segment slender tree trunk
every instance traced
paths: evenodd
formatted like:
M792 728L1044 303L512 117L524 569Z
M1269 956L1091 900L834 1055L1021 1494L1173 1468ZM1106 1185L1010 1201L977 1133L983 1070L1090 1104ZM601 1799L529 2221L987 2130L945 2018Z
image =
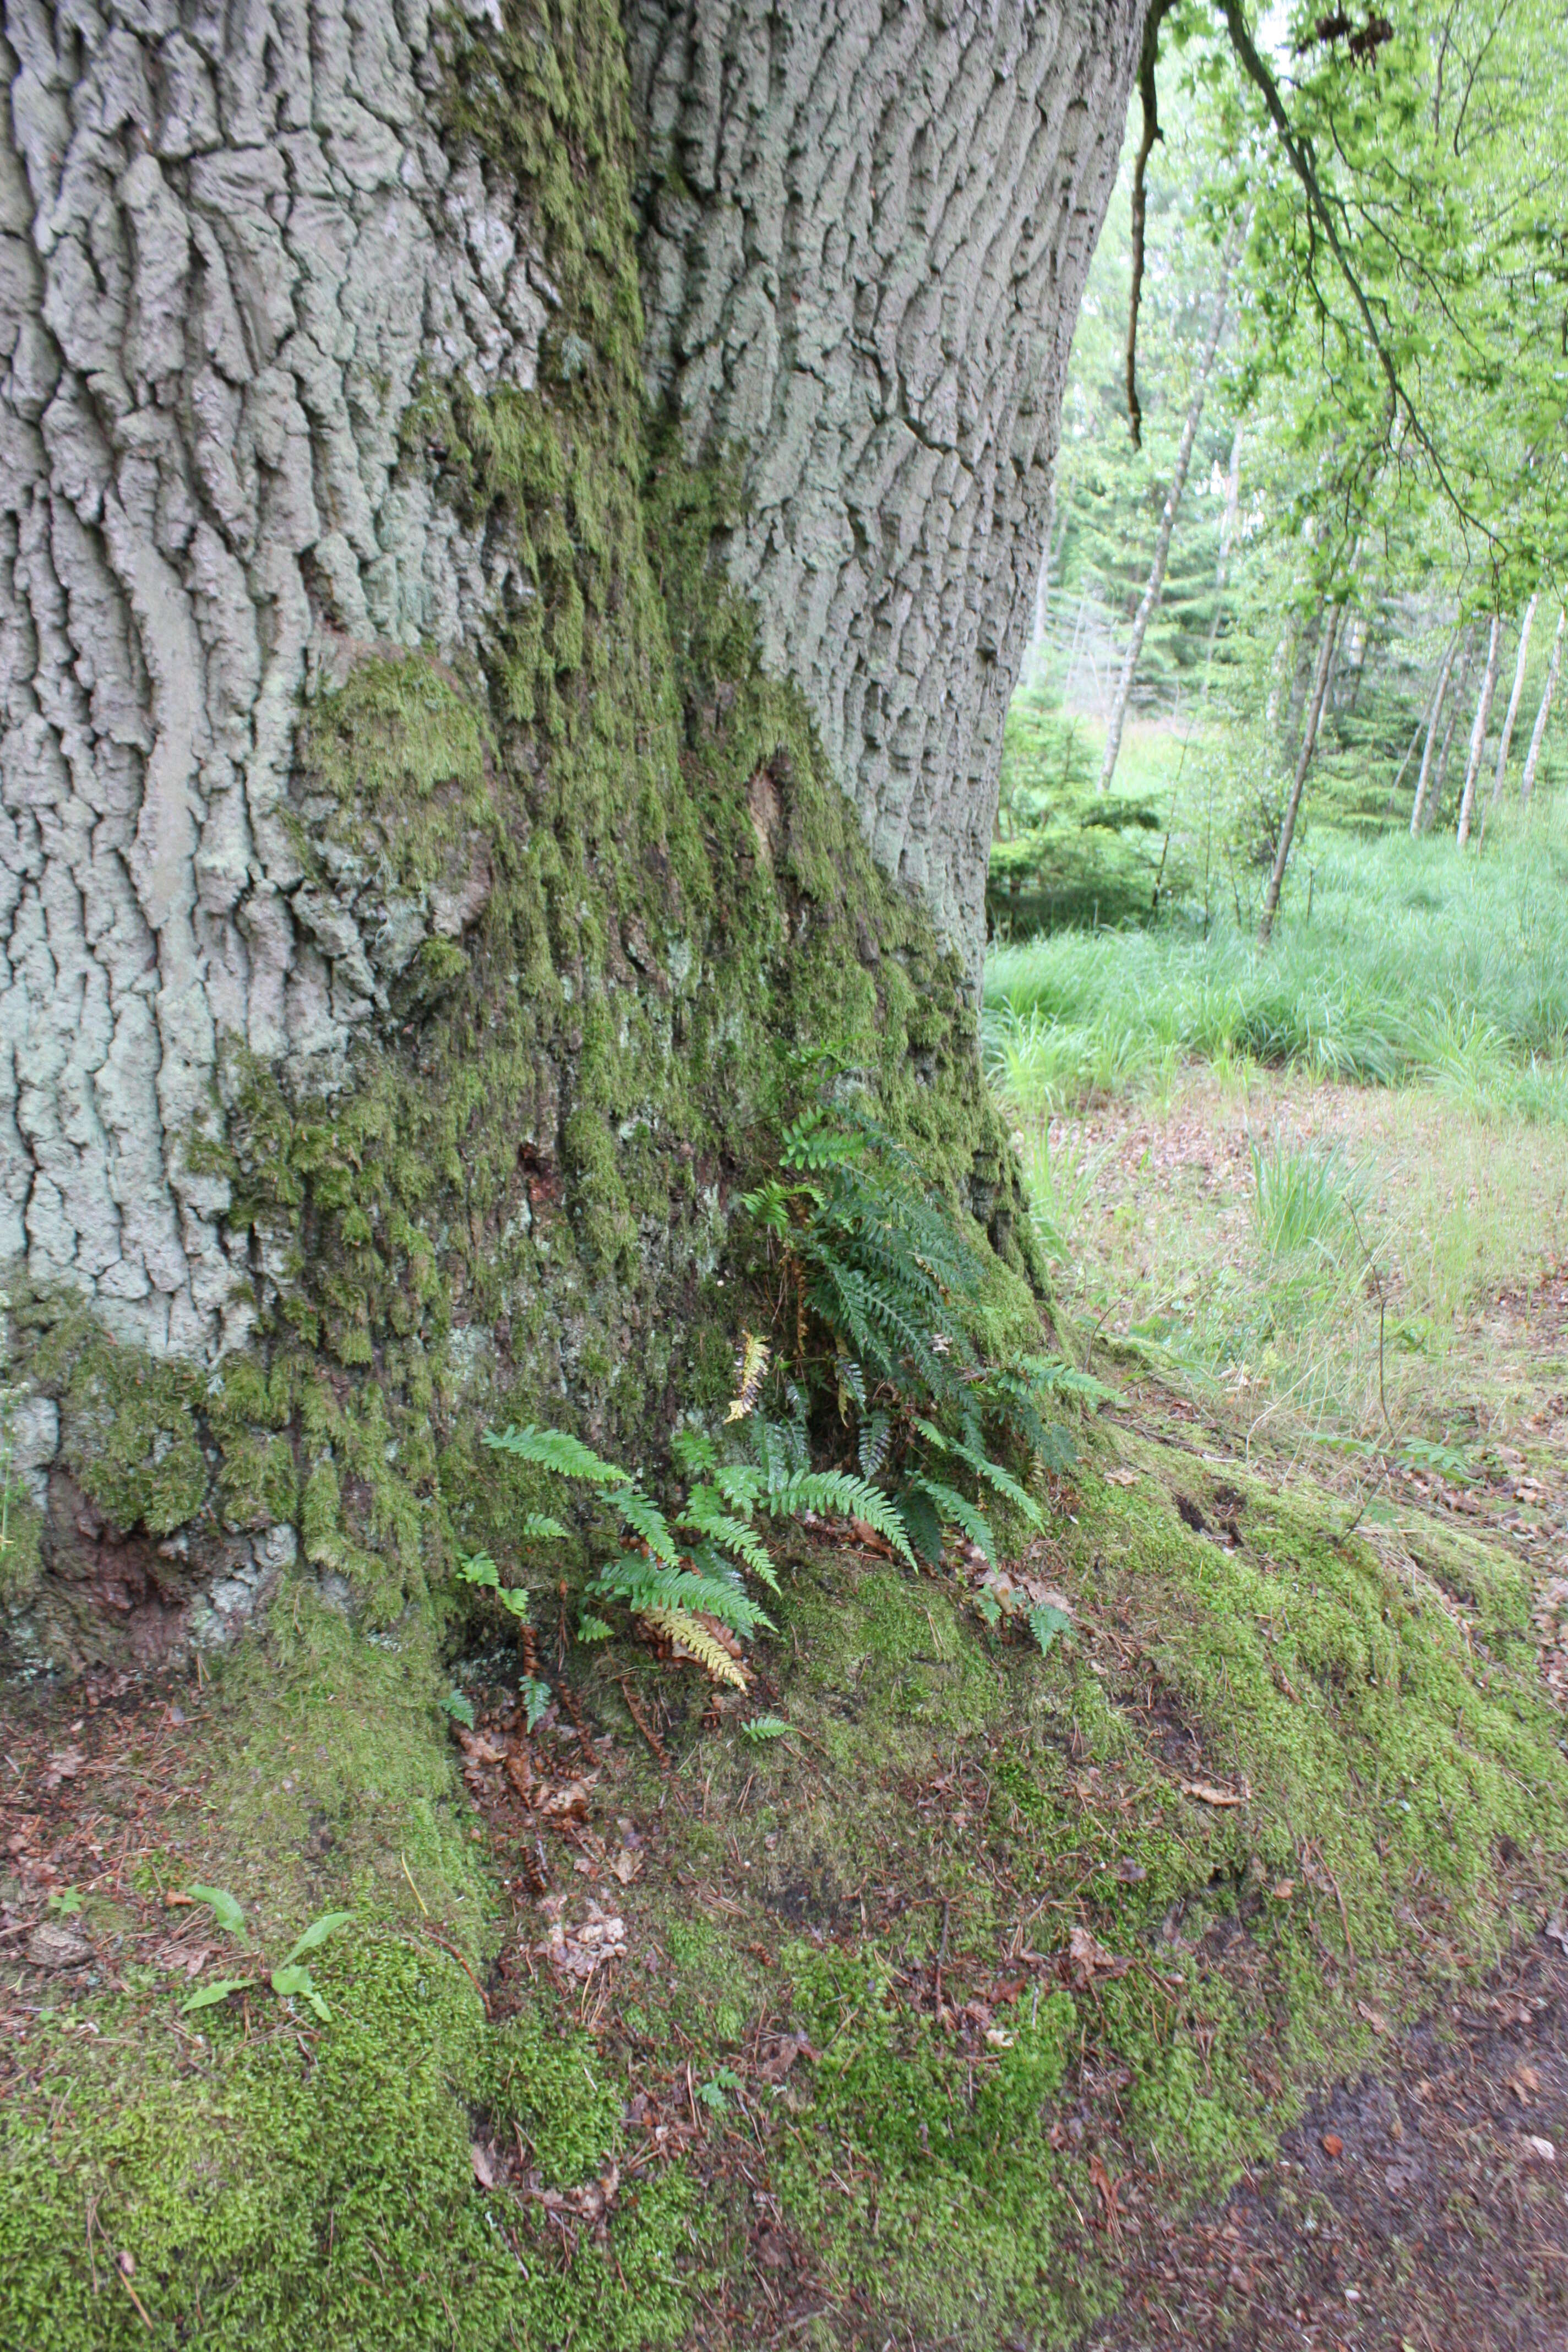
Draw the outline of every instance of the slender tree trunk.
M1487 659L1471 732L1468 756L1457 830L1457 843L1462 849L1468 843L1471 827L1475 796L1499 672L1501 635L1501 615L1494 614L1491 620Z
M1310 620L1297 646L1282 730L1283 764L1292 772L1300 751L1302 731L1310 704L1317 660L1329 610L1326 596L1321 595Z
M1443 656L1428 710L1426 739L1410 822L1411 838L1416 838L1422 830L1437 733L1452 667L1461 642L1463 632L1456 626Z
M1243 429L1238 422L1234 431L1226 478L1226 496L1215 577L1215 604L1205 652L1202 702L1206 705L1210 689L1213 663L1222 620L1229 556L1237 523L1239 498L1239 474Z
M1314 752L1342 609L1335 605L1325 613L1311 696L1290 792L1283 816L1276 856L1266 893L1259 930L1259 945L1268 944L1290 850L1308 771Z
M1429 832L1441 810L1452 747L1468 692L1474 666L1475 628L1473 623L1466 629L1460 668L1450 697L1448 713L1441 743L1436 771L1423 819L1423 832Z
M1264 725L1266 740L1271 745L1280 724L1280 702L1293 686L1295 665L1296 616L1292 610L1288 614L1271 661L1268 695L1266 706Z
M1561 608L1545 683L1533 730L1521 781L1521 806L1528 806L1533 788L1539 761L1561 669L1565 626L1568 623L1568 611Z
M1494 807L1501 796L1514 728L1522 694L1533 622L1539 601L1539 592L1531 596L1527 605L1521 625L1513 681L1500 741L1491 800Z
M1107 741L1098 789L1101 794L1109 792L1116 767L1131 690L1148 627L1161 599L1173 530L1206 394L1206 385L1224 328L1230 279L1241 237L1234 231L1222 258L1221 278L1163 509L1148 583L1134 618L1131 634L1109 715Z

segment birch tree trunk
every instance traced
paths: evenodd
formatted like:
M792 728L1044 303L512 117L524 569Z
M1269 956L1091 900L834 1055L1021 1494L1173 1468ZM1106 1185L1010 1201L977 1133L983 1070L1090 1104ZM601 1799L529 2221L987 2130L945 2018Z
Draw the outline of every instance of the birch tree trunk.
M1461 848L1467 845L1470 832L1476 787L1479 773L1500 665L1501 625L1501 615L1494 614L1491 620L1487 659L1471 732L1468 755L1457 831L1457 842Z
M1325 611L1311 694L1291 787L1283 816L1275 860L1266 893L1259 930L1259 945L1268 944L1292 844L1306 778L1315 749L1342 610L1334 605Z
M1161 599L1175 519L1179 509L1206 394L1206 385L1223 331L1227 307L1229 284L1241 238L1233 236L1223 256L1219 285L1160 523L1154 556L1145 591L1135 614L1131 637L1110 707L1105 752L1098 785L1100 793L1108 793L1115 771L1131 690L1148 627Z
M1452 667L1461 642L1462 631L1455 629L1443 656L1430 704L1425 742L1410 823L1411 838L1416 838L1424 828L1423 819L1426 809L1428 782L1431 775L1434 751Z
M387 1618L417 1589L446 1499L435 1458L479 1412L564 1412L613 1431L672 1402L681 1321L722 1236L717 1182L785 1037L868 1036L875 1082L1007 1244L1007 1175L976 1072L973 1009L1004 713L1030 621L1071 329L1115 169L1141 27L1138 0L893 8L858 0L780 11L758 0L466 0L453 12L390 5L5 0L0 256L0 1254L14 1302L2 1376L28 1385L15 1465L39 1519L17 1639L39 1663L91 1650L91 1604L112 1591L128 1642L189 1638L200 1561L241 1611L297 1547Z
M1468 694L1474 663L1475 635L1473 623L1467 628L1461 652L1460 668L1450 700L1448 717L1445 727L1435 779L1423 820L1423 832L1430 831L1441 808L1452 746Z
M1215 577L1215 607L1205 650L1202 701L1206 707L1212 677L1212 667L1223 615L1224 594L1227 577L1228 561L1237 529L1239 500L1239 474L1243 433L1239 423L1234 430L1226 477L1225 503Z
M1529 806L1561 669L1565 625L1568 621L1568 613L1561 608L1546 678L1528 751L1521 781L1521 806Z
M1531 596L1527 605L1521 625L1513 681L1500 741L1491 799L1492 805L1496 805L1502 793L1510 749L1523 688L1533 621L1539 601L1538 593Z

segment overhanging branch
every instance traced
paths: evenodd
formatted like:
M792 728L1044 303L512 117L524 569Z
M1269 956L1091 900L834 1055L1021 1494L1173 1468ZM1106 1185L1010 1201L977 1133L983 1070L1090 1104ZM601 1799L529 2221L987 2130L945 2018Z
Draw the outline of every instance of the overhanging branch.
M1153 0L1145 25L1137 80L1142 112L1142 136L1135 161L1131 205L1131 279L1126 349L1126 389L1131 436L1134 448L1141 448L1142 412L1136 380L1137 332L1145 257L1146 169L1153 146L1162 135L1159 125L1156 73L1159 30L1163 19L1174 5L1174 0Z

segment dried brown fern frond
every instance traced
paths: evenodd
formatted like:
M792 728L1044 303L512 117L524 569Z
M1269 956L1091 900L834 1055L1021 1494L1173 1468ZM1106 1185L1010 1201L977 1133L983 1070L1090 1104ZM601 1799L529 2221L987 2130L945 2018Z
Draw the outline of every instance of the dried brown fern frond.
M725 1683L744 1692L749 1686L746 1673L716 1632L693 1614L677 1608L656 1607L640 1612L641 1622L658 1638L669 1642L676 1656L688 1656L701 1665L713 1681Z

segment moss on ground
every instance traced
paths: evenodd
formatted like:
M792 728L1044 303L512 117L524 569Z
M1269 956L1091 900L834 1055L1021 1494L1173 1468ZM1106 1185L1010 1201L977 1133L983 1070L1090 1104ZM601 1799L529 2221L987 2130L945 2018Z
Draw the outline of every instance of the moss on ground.
M542 1982L508 2025L488 2025L473 1986L496 1952L505 1905L447 1748L438 1646L424 1610L370 1643L298 1582L213 1696L207 1779L148 1867L229 1887L268 1962L321 1910L352 1907L355 1921L317 1956L329 2022L254 1994L249 2016L179 2015L163 1981L57 1992L6 2118L0 2288L39 2347L127 2344L146 2333L104 2263L122 2245L163 2341L495 2346L688 2341L699 2290L761 2326L750 2182L764 2184L819 2312L805 2340L1060 2344L1116 2297L1115 2246L1089 2226L1107 2179L1162 2179L1173 2201L1215 2190L1269 2148L1311 2084L1377 2063L1381 2025L1426 2009L1530 1923L1530 1901L1568 1854L1568 1768L1531 1658L1512 1643L1508 1561L1487 1547L1489 1611L1462 1610L1403 1554L1379 1556L1310 1488L1285 1500L1242 1475L1124 1434L1100 1438L1035 1566L1073 1603L1075 1632L1048 1654L982 1623L961 1585L817 1546L786 1562L777 1640L762 1655L792 1731L777 1744L686 1723L669 1780L632 1743L615 1661L593 1653L578 1688L591 1717L626 1738L602 1802L646 1823L647 1869L616 1895L631 1951L608 2016L589 2042ZM540 2207L474 2179L468 2142L523 2133L545 2186L589 2181L628 2155L627 2097L667 2077L684 2115L688 2065L716 2095L689 2156L639 2169L604 2240L546 2241ZM772 2084L758 2063L761 2032L805 2033L811 2051ZM685 1687L642 1665L647 1706ZM1073 1928L1093 1937L1087 1969L1067 1957Z

